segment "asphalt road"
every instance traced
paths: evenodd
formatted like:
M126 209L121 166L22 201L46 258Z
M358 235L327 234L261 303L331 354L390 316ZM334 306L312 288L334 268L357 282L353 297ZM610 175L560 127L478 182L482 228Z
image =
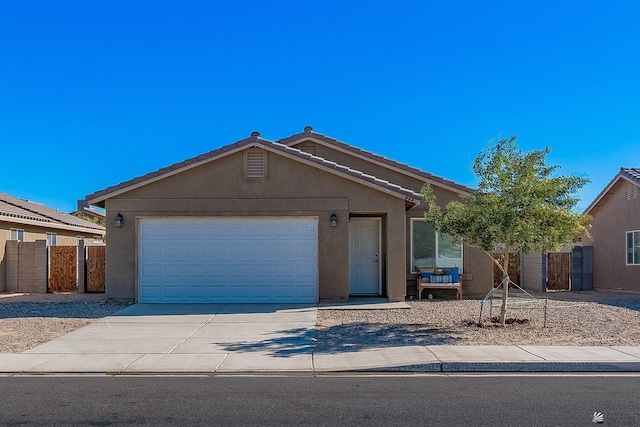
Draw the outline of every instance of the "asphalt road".
M380 426L385 425L475 426L591 426L594 411L603 412L604 425L627 426L640 425L640 409L637 404L640 393L640 376L468 376L416 375L411 376L231 377L32 377L0 377L0 425L70 425L108 426L129 425L261 425L318 425L331 426L354 425Z

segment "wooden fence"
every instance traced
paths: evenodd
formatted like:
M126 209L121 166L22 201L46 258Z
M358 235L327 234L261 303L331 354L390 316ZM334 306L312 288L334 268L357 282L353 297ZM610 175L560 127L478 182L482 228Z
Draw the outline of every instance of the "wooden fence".
M79 249L75 246L51 246L49 249L49 280L48 284L49 292L72 292L76 291L78 284L77 253Z
M86 292L105 292L105 262L106 246L88 246L86 249Z
M547 290L570 290L570 264L571 252L549 252L547 255Z
M48 292L91 292L98 293L105 292L105 246L81 246L52 246L48 248Z
M520 270L519 261L519 254L512 253L509 257L509 264L508 271L509 279L517 285L519 285L519 274ZM499 285L502 281L503 271L493 262L494 286ZM493 255L500 263L502 265L504 258L504 253L494 253Z

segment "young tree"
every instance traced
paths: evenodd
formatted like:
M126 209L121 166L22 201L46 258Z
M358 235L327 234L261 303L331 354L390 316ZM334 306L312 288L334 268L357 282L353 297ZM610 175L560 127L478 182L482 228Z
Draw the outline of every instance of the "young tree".
M476 192L449 203L443 212L436 203L435 196L430 186L426 183L422 191L428 209L424 219L439 232L449 234L462 239L467 244L484 250L503 273L502 287L503 291L500 322L505 323L509 285L508 266L510 253L557 250L572 243L576 238L588 235L587 225L591 217L573 212L578 200L576 194L589 180L573 175L552 176L559 166L546 166L545 159L551 148L523 153L516 145L516 135L508 139L502 139L479 154L473 165L473 170L480 181ZM504 256L501 264L493 255L497 248Z

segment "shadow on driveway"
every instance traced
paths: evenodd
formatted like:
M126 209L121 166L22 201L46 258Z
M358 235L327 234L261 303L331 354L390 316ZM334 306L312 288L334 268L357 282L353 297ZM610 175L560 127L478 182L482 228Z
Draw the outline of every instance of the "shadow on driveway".
M259 352L278 357L287 357L302 354L311 354L314 347L314 337L315 333L314 328L297 328L277 331L276 337L258 340L244 340L240 338L232 342L219 342L218 345L222 346L224 350L231 353L252 352Z
M352 352L375 348L413 346L454 344L459 343L462 339L454 335L453 331L447 328L432 328L422 324L399 324L377 323L360 323L343 324L327 327L319 327L316 332L315 353Z

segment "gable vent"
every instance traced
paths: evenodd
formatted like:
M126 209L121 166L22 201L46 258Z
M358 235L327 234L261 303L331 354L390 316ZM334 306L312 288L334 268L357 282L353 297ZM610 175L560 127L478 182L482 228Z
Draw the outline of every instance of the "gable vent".
M297 147L297 148L302 151L310 154L316 156L316 145L310 142L305 142L301 144Z
M637 199L637 186L629 183L627 183L625 187L625 197L627 201L633 200Z
M245 152L245 163L244 161L245 177L247 178L258 179L262 179L266 178L266 152L262 150L250 150Z

